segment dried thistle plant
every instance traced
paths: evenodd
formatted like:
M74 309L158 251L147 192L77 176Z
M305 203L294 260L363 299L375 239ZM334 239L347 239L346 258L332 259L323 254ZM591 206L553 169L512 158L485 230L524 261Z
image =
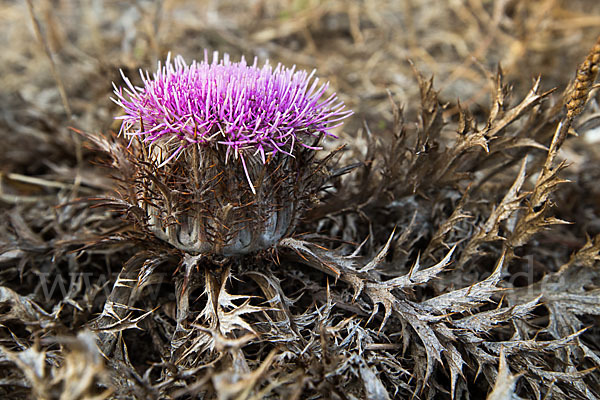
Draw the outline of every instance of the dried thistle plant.
M573 88L562 94L540 90L540 79L520 101L514 101L500 71L489 79L493 87L489 109L471 110L459 103L449 105L459 112L454 120L432 80L415 73L421 97L419 115L414 119L392 102L393 127L364 125L364 149L352 144L338 152L345 165L336 165L334 156L318 157L315 149L328 131L316 131L297 140L294 152L289 141L258 150L258 139L237 147L223 138L226 131L195 128L204 122L170 112L167 119L140 118L144 89L128 88L136 101L129 104L123 132L133 140L85 135L109 156L118 182L114 196L90 201L68 201L51 218L42 212L18 209L1 225L3 286L21 280L34 288L28 298L1 286L3 348L2 394L18 388L20 394L64 394L81 378L85 395L109 395L115 398L421 398L599 398L597 334L599 238L590 238L567 249L562 239L571 229L554 210L569 171L558 152L594 85L598 48L579 69ZM58 337L86 326L95 330L107 366L102 366L94 349L74 345L74 363L49 341L41 341L42 350L34 346L35 335ZM42 283L48 277L65 277L64 294L50 292ZM52 364L52 374L36 374L43 363ZM352 36L361 41L360 24L353 20ZM117 277L101 278L112 267L118 271ZM71 367L88 363L89 370Z
M213 60L187 65L181 56L159 68L152 78L142 75L143 87L137 88L124 76L128 89L115 88L116 102L125 110L121 132L130 138L129 143L85 135L110 156L120 183L117 197L104 199L97 204L120 209L146 240L161 239L167 254L181 251L180 266L185 276L178 291L180 308L195 284L189 281L193 271L203 260L221 256L226 264L240 256L272 249L293 232L303 211L314 202L328 175L326 167L336 151L324 157L317 157L321 141L350 114L333 94L324 99L327 84L320 86L312 74L267 64L259 69L256 61L249 67L243 58L239 63L232 63L226 54L221 60L215 52ZM105 329L125 314L114 310L119 304L130 303L137 297L123 286L137 274L151 275L152 271L139 271L139 261L148 262L137 254L122 272L101 317L97 321L97 326ZM221 333L225 335L238 328L254 332L235 312L231 328L224 328L226 321L220 320ZM102 342L103 351L110 353L115 337L108 334ZM208 279L205 288L210 297L221 283L210 284ZM250 311L238 311L239 315L263 309L250 307ZM178 319L177 331L184 330ZM214 319L206 314L207 321Z

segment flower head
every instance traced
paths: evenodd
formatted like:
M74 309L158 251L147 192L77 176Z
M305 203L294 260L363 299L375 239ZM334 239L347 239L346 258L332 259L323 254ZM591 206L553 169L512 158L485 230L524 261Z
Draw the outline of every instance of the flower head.
M161 158L160 167L179 156L190 144L225 147L225 159L240 159L253 192L254 188L246 166L246 156L250 154L258 156L264 164L268 157L280 153L293 157L297 146L319 149L311 146L311 138L322 136L332 136L331 129L340 125L342 120L352 114L334 94L324 97L328 84L319 85L319 80L311 73L283 67L280 63L274 68L267 62L263 67L258 67L256 58L252 65L248 65L243 57L240 62L232 63L226 53L220 60L217 51L213 55L213 59L210 63L205 51L205 61L188 63L179 55L171 62L169 55L163 67L159 61L158 70L152 75L141 73L144 87L134 87L130 80L122 74L128 88L115 88L116 102L124 109L125 114L116 118L123 120L121 131L126 135L139 137L143 143L150 146L157 143L168 144L165 156Z
M292 232L304 211L313 204L328 178L327 165L332 156L316 157L322 140L351 113L334 94L326 96L327 84L321 86L313 73L268 64L258 67L256 59L251 66L243 59L234 64L226 54L221 58L214 52L212 63L205 52L205 61L188 64L180 56L159 66L153 76L142 73L143 87L136 87L123 75L126 88L115 88L116 96L113 100L123 108L121 134L130 137L129 145L118 139L114 145L98 142L111 155L121 187L117 192L126 217L145 232L183 251L198 254L239 255L269 249Z

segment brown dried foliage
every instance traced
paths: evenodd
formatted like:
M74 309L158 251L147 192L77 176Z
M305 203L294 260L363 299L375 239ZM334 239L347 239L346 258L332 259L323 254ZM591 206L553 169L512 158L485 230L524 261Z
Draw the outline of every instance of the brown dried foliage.
M563 87L576 67L549 62L583 54L590 42L573 47L598 19L577 16L578 0L566 16L558 2L451 2L444 6L408 1L400 13L393 2L301 2L290 5L261 2L249 11L256 19L231 17L224 1L200 29L182 1L129 8L114 19L130 36L73 45L54 19L63 17L42 2L31 1L43 47L23 75L41 87L65 86L33 97L24 89L19 100L4 94L8 108L1 122L9 151L0 153L5 168L0 178L3 218L0 222L0 394L17 398L215 398L224 399L295 398L487 398L592 399L600 397L599 303L600 195L596 188L600 155L583 141L597 126L599 108L594 83L599 49L594 47L564 94L541 88L545 81ZM120 66L141 66L187 37L234 53L250 49L311 66L326 57L322 70L365 120L349 126L348 145L326 161L299 160L309 173L325 170L306 184L323 189L300 204L309 209L275 247L241 256L185 252L157 236L148 222L148 207L159 207L166 227L181 224L181 215L196 207L218 223L216 174L224 168L207 168L200 177L176 164L158 171L133 147L105 135L89 134L85 148L66 125L89 131L90 124L108 132L111 113L94 101L73 95L82 86L106 99L108 89L100 84ZM483 79L471 69L470 52L488 67L501 59L506 68ZM223 182L230 188L246 188L243 175L233 169ZM256 218L264 209L257 203L252 212L236 215L234 221ZM58 76L35 69L49 61L57 63ZM412 80L400 60L408 56L416 61ZM92 37L102 25L83 11ZM239 189L232 203L247 204L250 193ZM481 88L491 84L491 102L481 102ZM115 48L137 48L123 59L114 55ZM64 73L70 64L87 64L76 74ZM528 71L546 73L530 86ZM179 9L177 24L160 24ZM418 70L435 70L437 83ZM337 73L340 64L359 75ZM463 21L446 28L439 21ZM17 9L3 4L5 16ZM76 120L65 120L68 107ZM576 130L582 138L565 139ZM515 82L516 94L511 89L504 81ZM289 51L300 42L302 51Z

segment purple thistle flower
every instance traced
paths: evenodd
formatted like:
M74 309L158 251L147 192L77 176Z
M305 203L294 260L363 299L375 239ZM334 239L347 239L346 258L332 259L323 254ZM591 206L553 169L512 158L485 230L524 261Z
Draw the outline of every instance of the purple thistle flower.
M324 96L329 84L319 85L318 77L313 79L315 72L296 71L294 67L286 68L279 64L274 68L268 63L259 68L255 59L253 65L248 65L243 57L239 63L231 62L227 53L219 60L218 52L214 52L212 63L208 62L208 54L205 50L205 60L187 65L182 56L177 56L171 64L170 53L163 67L159 61L157 72L151 77L140 70L144 87L134 87L128 78L121 72L127 88L117 88L113 83L116 99L112 100L124 109L125 114L116 118L123 120L120 133L133 137L140 137L141 141L149 146L156 143L171 143L172 150L158 166L161 167L180 155L191 144L226 147L225 159L240 159L252 191L256 192L246 168L245 156L258 156L264 165L269 157L280 153L293 157L295 145L317 150L321 148L311 146L309 139L321 136L334 136L330 130L341 125L341 121L352 114L335 95Z

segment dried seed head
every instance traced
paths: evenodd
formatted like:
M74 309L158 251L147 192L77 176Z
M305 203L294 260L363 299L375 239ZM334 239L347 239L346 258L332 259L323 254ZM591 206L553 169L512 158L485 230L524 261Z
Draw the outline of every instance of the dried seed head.
M314 157L322 139L351 114L334 94L324 98L327 84L319 86L312 74L278 65L274 68L267 63L259 68L256 61L248 66L243 58L239 63L232 63L226 53L221 60L215 52L212 61L193 62L188 66L181 56L160 66L152 76L142 73L143 87L136 87L123 75L127 88L115 88L115 102L123 108L121 133L131 138L125 163L115 160L129 184L134 187L125 198L128 203L144 210L144 226L156 236L185 251L229 255L242 254L267 248L275 244L291 230L307 201L321 186L323 175Z
M566 105L567 109L567 118L571 120L582 112L593 84L597 77L600 64L600 37L588 55L583 63L578 68L573 88L570 94L569 99Z

